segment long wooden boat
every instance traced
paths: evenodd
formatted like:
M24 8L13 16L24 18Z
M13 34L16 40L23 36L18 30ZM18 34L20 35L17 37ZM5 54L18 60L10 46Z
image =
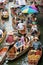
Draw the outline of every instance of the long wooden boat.
M0 42L1 44L4 40L6 36L6 31L3 32L3 36L4 37L0 38Z
M26 53L29 49L30 45L31 46L30 42L27 46L27 43L24 49L20 48L20 51L16 51L15 53L15 43L14 45L8 52L7 54L7 58L6 59L10 61L14 60L18 58L22 55ZM22 50L21 51L21 49L22 49Z
M42 49L40 50L30 50L28 54L28 61L29 65L37 65L42 55Z
M3 65L1 64L5 61L7 50L8 52L9 47L7 46L3 47L0 49L0 65Z

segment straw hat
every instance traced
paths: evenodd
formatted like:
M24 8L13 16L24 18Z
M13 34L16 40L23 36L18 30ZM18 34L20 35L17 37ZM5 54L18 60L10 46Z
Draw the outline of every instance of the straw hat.
M14 33L11 31L6 34L10 35L13 35Z

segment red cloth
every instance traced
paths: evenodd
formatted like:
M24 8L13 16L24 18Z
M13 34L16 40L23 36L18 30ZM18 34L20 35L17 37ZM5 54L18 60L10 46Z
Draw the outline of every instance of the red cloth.
M39 50L38 52L37 50L36 55L40 55L41 54Z
M6 40L6 42L12 43L14 40L13 35L9 35Z

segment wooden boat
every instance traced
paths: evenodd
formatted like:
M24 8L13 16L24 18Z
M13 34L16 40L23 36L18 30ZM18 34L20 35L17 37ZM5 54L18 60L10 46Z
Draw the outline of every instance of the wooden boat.
M7 10L6 10L2 12L2 19L8 19L9 18L9 14Z
M28 54L28 61L29 65L37 65L42 55L42 49L40 50L30 50Z
M17 48L15 45L17 44L15 43L13 47L9 50L7 54L7 58L6 59L10 61L14 60L18 58L22 55L26 53L29 49L29 47L31 46L30 42L28 45L26 44L25 48L22 49L23 46L21 44L20 49L20 51L15 51L15 48ZM21 48L21 46L22 46L22 47Z
M4 40L6 36L6 29L3 33L3 37L0 38L0 42L1 44Z
M0 65L3 65L1 64L5 61L7 50L8 52L9 47L7 46L3 47L0 49Z

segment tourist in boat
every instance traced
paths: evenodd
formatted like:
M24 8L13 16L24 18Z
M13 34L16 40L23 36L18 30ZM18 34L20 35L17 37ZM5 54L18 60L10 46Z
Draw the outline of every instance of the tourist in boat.
M32 24L31 31L32 36L33 35L38 34L38 29L36 24L35 23L34 21Z
M22 47L22 43L19 41L17 41L14 46L15 48L15 52L20 52L20 50Z
M26 37L22 36L20 40L15 43L15 46L14 44L15 50L16 52L20 52L27 48L30 44L30 41L28 37Z
M17 27L18 28L18 32L20 35L24 35L25 37L26 33L26 25L24 23L20 22Z
M20 23L19 22L18 27L20 30L24 29L23 24L24 23Z
M26 49L26 47L30 45L30 41L28 37L27 36L23 37L25 36L22 36L20 42L21 40L22 45L23 43L22 50Z

